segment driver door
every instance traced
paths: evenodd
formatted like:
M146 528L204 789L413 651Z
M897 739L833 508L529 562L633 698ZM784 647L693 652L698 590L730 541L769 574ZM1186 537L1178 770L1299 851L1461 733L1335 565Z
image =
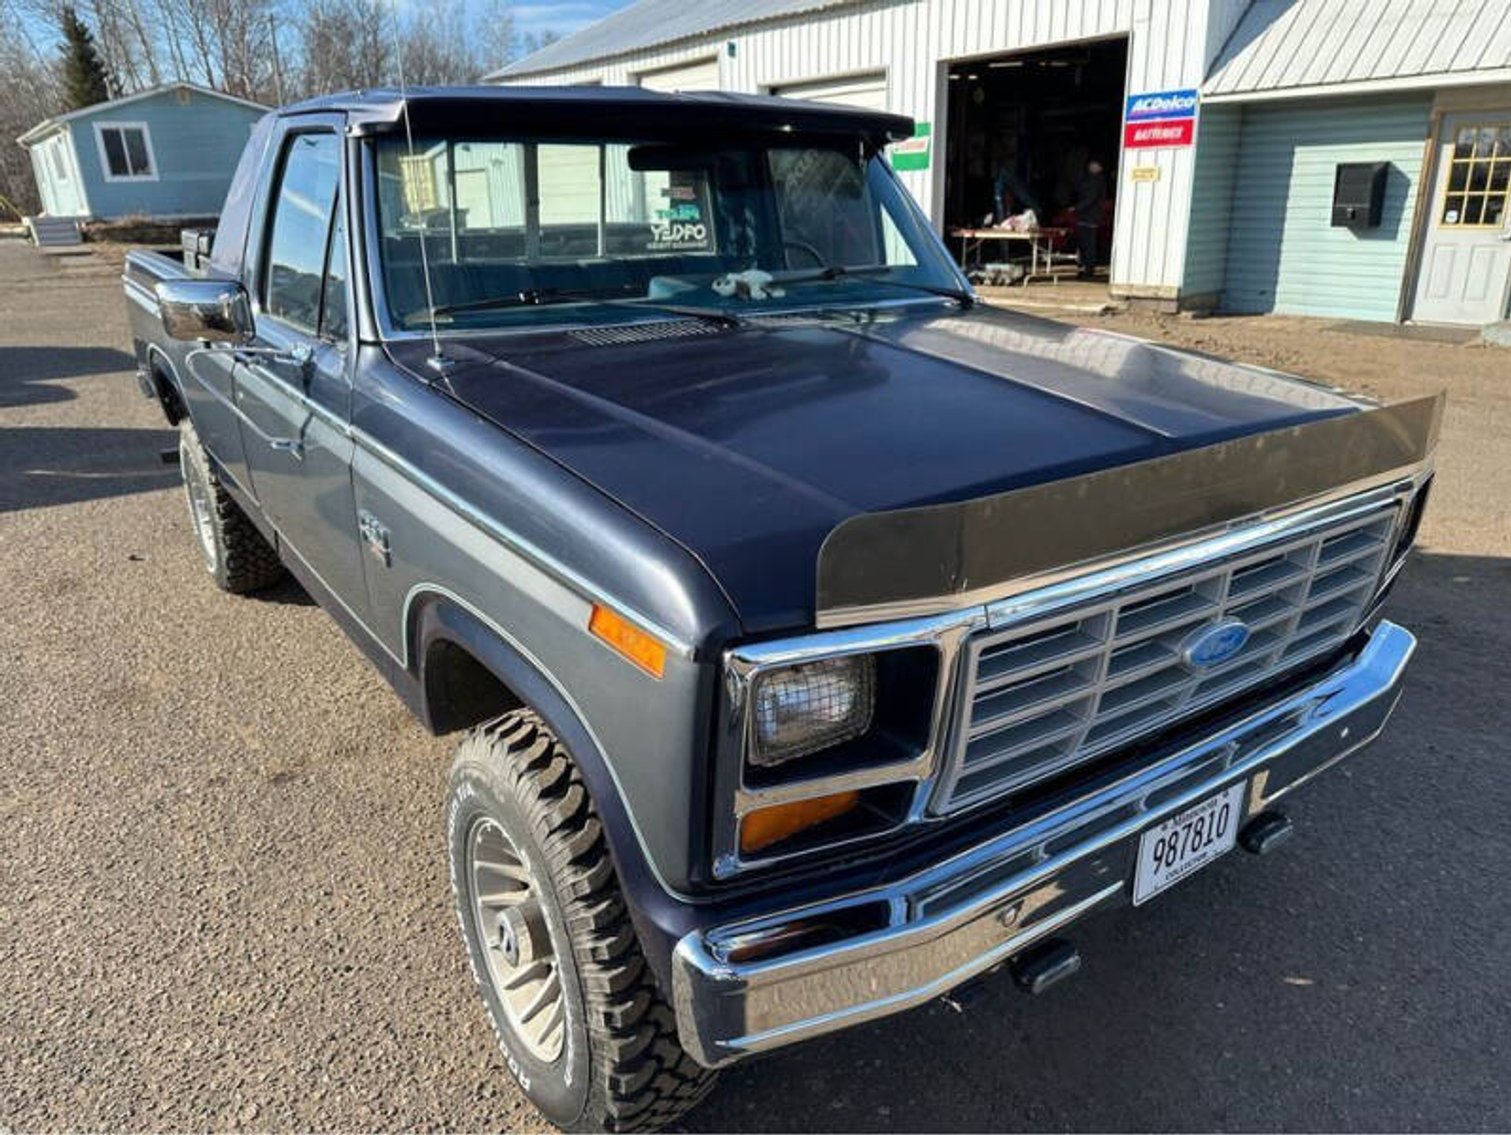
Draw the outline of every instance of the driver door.
M249 472L258 499L279 534L281 549L301 562L352 612L361 616L367 607L351 471L353 445L348 427L351 398L350 369L355 352L349 338L348 255L342 186L343 142L334 127L301 128L284 135L275 188L265 205L264 241L255 282L256 350L243 355L235 373L235 393Z

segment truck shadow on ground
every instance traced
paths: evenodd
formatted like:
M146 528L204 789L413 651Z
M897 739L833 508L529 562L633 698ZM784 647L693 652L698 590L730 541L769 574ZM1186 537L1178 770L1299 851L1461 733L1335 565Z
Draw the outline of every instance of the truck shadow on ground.
M1511 870L1504 820L1511 807L1505 738L1511 731L1505 659L1511 656L1511 558L1417 553L1396 588L1386 615L1417 633L1420 643L1397 711L1380 740L1283 803L1297 828L1288 846L1261 859L1235 851L1141 909L1109 909L1069 933L1085 959L1082 974L1036 998L1019 992L1005 971L989 975L946 1000L733 1067L710 1098L682 1122L686 1131L891 1130L1387 1129L1410 1121L1444 1129L1503 1129L1511 1120L1504 1084L1504 1037L1511 1033L1511 981L1503 962L1511 894L1483 884ZM1458 869L1443 861L1449 832Z
M161 451L177 448L177 431L168 429L60 427L0 428L0 513L154 491L175 486L181 480L177 467L162 463Z
M291 574L275 585L245 594L247 599L279 605L297 607L313 607L317 605L315 600Z
M58 380L133 371L135 364L131 355L114 348L49 346L45 347L0 347L0 408L68 401L75 397L74 392L64 387L49 384Z

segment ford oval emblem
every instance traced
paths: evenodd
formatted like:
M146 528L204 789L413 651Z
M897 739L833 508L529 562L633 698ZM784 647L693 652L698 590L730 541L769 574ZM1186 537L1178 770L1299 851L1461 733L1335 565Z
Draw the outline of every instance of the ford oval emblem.
M1244 622L1236 618L1229 618L1197 628L1181 644L1181 658L1189 666L1196 669L1207 669L1233 658L1243 649L1250 636L1250 629Z

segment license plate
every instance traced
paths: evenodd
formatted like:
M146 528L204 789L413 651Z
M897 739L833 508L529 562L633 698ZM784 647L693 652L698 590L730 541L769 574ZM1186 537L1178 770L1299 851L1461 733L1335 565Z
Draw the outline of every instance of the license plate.
M1141 838L1134 884L1133 903L1137 906L1190 875L1234 847L1240 820L1245 783L1241 782L1190 807L1143 833Z

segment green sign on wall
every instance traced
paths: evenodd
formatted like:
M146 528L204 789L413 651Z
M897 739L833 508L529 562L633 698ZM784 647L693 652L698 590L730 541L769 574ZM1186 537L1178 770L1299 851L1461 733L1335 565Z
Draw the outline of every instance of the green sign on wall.
M931 144L931 124L927 122L916 122L912 138L893 144L889 151L890 160L894 169L900 171L925 170L929 168Z

